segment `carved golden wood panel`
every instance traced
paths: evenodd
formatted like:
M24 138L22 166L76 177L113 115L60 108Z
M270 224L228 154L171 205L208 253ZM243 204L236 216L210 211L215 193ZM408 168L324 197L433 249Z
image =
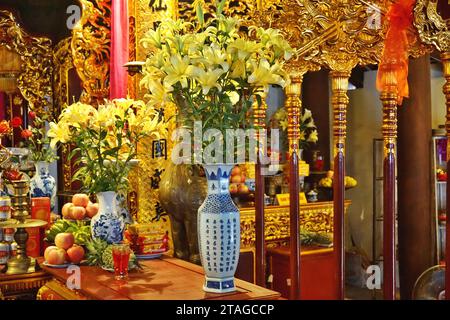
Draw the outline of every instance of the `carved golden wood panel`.
M302 231L315 232L320 232L333 233L333 202L314 203L313 204L301 205L300 212L300 222ZM279 206L275 207L265 207L265 238L268 243L277 243L285 241L289 238L290 233L289 222L289 207ZM244 248L253 247L255 244L255 213L254 209L244 209L241 209L241 246ZM345 209L347 210L350 205L350 201L345 201Z
M29 103L29 109L42 113L46 110L52 113L52 100L53 96L52 89L52 76L53 72L52 53L52 41L48 38L32 36L22 29L19 23L11 12L4 10L0 10L0 46L5 46L19 55L22 62L21 72L18 78L18 88Z
M82 15L80 20L72 31L72 41L71 46L74 63L79 76L82 81L85 92L82 96L82 102L95 104L109 97L110 42L111 44L110 30L111 0L78 0L82 8Z

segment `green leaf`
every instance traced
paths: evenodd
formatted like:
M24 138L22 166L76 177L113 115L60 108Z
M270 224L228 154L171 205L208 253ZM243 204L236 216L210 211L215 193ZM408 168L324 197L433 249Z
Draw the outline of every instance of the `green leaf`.
M221 0L217 6L217 10L216 12L217 16L221 15L224 9L225 4L227 0L222 0L222 2Z
M199 22L201 26L203 26L205 21L204 18L204 14L203 9L201 3L198 3L197 7L196 8L196 15Z

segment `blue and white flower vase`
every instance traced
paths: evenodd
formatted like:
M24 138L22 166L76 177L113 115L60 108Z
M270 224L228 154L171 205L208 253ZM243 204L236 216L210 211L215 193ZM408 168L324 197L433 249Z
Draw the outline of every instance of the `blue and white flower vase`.
M133 224L133 218L132 218L128 208L128 204L127 200L128 196L126 191L122 191L124 192L118 192L117 194L116 201L118 213L123 219L126 225L127 224Z
M237 268L240 251L240 214L239 210L233 202L229 192L229 179L231 171L234 165L203 165L207 177L208 187L208 195L198 211L198 231L200 258L205 272L205 283L203 287L205 292L221 293L232 292L236 290L235 286L234 275Z
M55 178L50 175L49 170L49 163L44 161L39 161L35 163L36 171L30 182L30 187L31 197L46 197L50 198L51 206L51 210L53 211L56 203L57 187L56 183Z
M112 191L104 192L97 193L97 197L99 205L99 212L91 219L91 234L94 239L101 239L111 244L120 243L123 239L123 234L125 227L124 220L118 211L116 199L117 199L117 193Z

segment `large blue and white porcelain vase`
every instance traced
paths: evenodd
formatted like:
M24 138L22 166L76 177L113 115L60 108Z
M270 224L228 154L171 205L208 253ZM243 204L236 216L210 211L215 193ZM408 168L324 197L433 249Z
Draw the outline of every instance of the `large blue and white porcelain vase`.
M44 161L39 161L35 163L36 171L30 182L30 187L31 197L46 197L50 198L51 206L51 210L54 211L56 201L57 189L55 178L50 175L49 170L49 163Z
M200 258L205 272L205 282L203 288L205 292L222 293L236 291L234 277L238 262L240 250L240 214L239 210L233 202L229 192L229 181L230 175L233 165L204 165L205 172L208 184L208 192L205 200L198 210L198 231Z
M104 192L97 193L97 197L99 205L99 212L91 219L91 234L94 239L100 239L104 240L110 244L120 243L123 239L123 234L125 226L123 218L118 210L117 203L117 193L112 191Z

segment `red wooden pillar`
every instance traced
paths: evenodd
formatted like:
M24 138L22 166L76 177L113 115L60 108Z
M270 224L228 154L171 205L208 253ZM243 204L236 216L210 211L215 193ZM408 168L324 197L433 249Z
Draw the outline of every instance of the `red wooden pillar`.
M330 73L331 81L332 95L333 117L334 158L333 204L333 243L337 261L337 279L336 284L339 299L343 300L345 297L345 235L344 231L345 223L345 209L344 205L345 199L345 186L344 182L345 172L345 151L346 129L346 114L349 101L347 94L348 86L348 82L350 75L350 71L333 71Z
M395 198L396 172L395 174L396 160L397 119L397 81L394 72L388 71L386 75L386 82L380 97L383 107L383 121L382 130L384 142L383 185L383 280L384 300L395 300L396 292L396 264L395 229L396 221Z
M264 177L261 173L261 165L260 158L258 155L255 170L255 254L256 284L263 287L266 287L265 268L266 265L265 260L265 236L264 205ZM261 104L256 103L254 107L255 127L258 131L265 128L265 122L267 106L265 100L266 96L264 95L261 100ZM259 132L257 132L257 138L260 143L266 143L266 141L260 139ZM262 146L258 148L259 155L266 149Z
M286 89L286 107L288 114L288 134L289 142L290 164L289 178L290 188L290 300L300 300L300 221L300 211L299 194L300 190L299 167L299 146L298 144L300 133L301 102L300 98L301 88L304 73L297 73L291 76L291 83Z
M446 98L446 127L448 143L447 144L447 172L450 172L450 106L450 50L441 54L441 57L443 65L444 76L447 82L444 84L443 91ZM446 215L446 248L445 253L446 271L445 275L446 281L445 280L446 292L446 300L450 300L450 211L450 175L448 175L447 180L447 187L446 192L447 196L446 201L447 214Z

